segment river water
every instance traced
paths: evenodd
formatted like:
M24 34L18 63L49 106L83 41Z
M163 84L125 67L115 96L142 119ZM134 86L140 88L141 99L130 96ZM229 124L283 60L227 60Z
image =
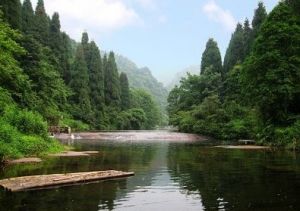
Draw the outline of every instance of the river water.
M78 150L99 150L100 154L89 157L82 157L48 158L43 163L9 166L1 171L0 178L5 178L26 175L60 173L83 171L106 170L111 169L135 172L135 176L125 179L105 181L94 183L63 187L45 190L37 190L14 193L0 191L0 210L26 210L30 211L39 210L43 211L78 210L162 210L278 210L300 210L300 153L266 150L243 150L215 148L202 142L170 142L154 141L150 142L140 141L133 142L117 141L78 140L71 144Z

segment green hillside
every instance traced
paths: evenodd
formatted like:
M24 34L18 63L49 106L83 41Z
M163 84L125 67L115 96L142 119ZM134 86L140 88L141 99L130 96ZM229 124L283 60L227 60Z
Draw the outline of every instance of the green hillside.
M163 86L163 84L157 81L157 80L152 74L150 69L146 67L140 68L133 62L131 61L127 58L121 55L116 55L116 61L118 68L119 72L123 72L127 74L131 88L137 88L142 89L150 93L159 104L161 106L162 110L165 110L167 103L166 98L167 100L168 93L167 89Z

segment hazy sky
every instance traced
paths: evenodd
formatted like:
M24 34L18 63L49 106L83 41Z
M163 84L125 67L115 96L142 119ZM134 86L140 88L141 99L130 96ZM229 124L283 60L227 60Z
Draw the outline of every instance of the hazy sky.
M71 37L79 41L81 36L82 31L87 31L91 39L97 42L101 50L112 50L129 58L135 62L139 67L148 66L159 80L165 82L172 79L172 76L177 72L191 65L200 65L201 57L203 51L207 40L211 37L215 39L218 43L223 57L227 47L229 40L237 22L242 21L247 17L252 20L254 10L257 6L258 0L44 0L48 14L51 15L55 11L59 12L61 20L62 30L66 31ZM268 12L277 4L278 0L264 0ZM33 6L35 7L37 0L32 0Z

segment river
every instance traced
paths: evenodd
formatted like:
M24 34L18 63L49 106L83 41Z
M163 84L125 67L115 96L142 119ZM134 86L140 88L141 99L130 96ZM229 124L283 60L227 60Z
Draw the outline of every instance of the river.
M0 195L0 210L39 210L43 211L78 210L172 210L292 210L300 210L300 154L292 152L267 150L246 150L214 148L212 142L172 141L122 141L76 140L70 143L77 150L99 150L100 154L89 157L79 157L47 158L43 163L33 164L10 165L1 171L0 178L5 178L26 175L60 173L83 171L104 170L112 169L135 172L135 176L126 179L105 181L94 183L77 185L44 190L38 190L14 193L5 192L1 188Z

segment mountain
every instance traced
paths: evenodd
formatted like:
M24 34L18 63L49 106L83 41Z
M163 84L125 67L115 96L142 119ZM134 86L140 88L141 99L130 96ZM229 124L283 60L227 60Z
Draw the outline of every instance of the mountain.
M186 76L188 72L192 74L199 74L200 72L200 66L194 65L195 66L191 66L177 73L174 77L172 81L168 84L166 88L167 88L168 91L170 91L177 85L179 85L181 78L185 77Z
M127 74L130 86L133 88L137 88L142 89L150 93L159 104L161 106L162 110L165 110L167 103L168 91L152 74L150 69L146 67L140 68L133 62L127 58L121 55L116 55L116 57L115 57L119 72L123 72Z

